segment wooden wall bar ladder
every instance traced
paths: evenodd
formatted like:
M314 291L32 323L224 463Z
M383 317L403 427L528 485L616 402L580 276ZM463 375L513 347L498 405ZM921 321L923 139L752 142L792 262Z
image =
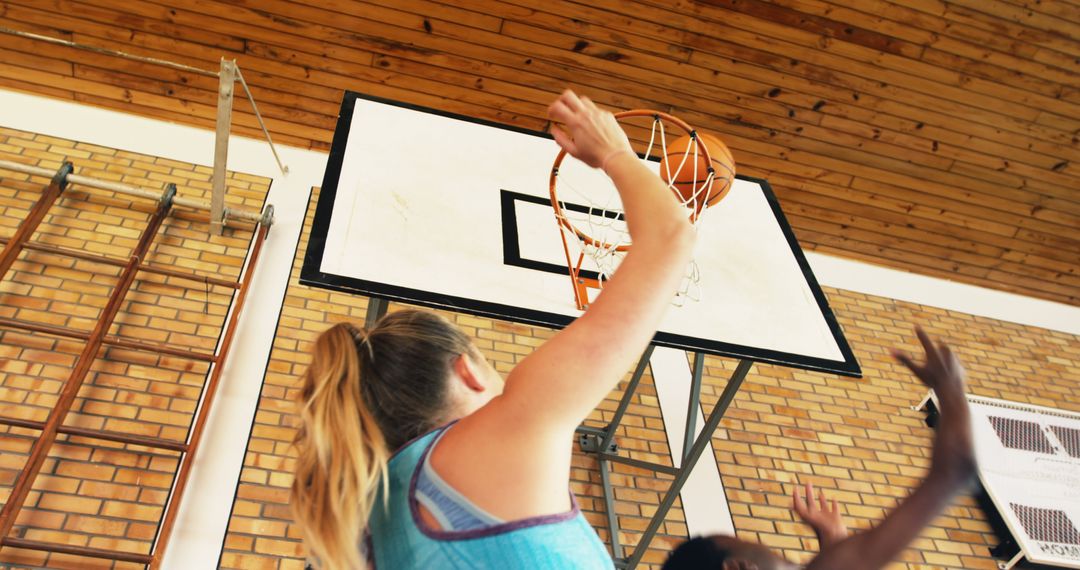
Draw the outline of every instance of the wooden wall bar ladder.
M0 242L6 244L0 254L0 281L21 251L38 251L53 255L67 256L123 268L113 291L92 330L87 332L60 326L26 322L10 318L0 318L0 327L87 341L45 422L0 417L0 425L41 431L32 446L26 464L17 477L8 499L0 511L0 548L11 547L146 564L157 569L163 560L196 453L212 406L225 364L269 228L273 221L273 209L270 205L258 219L253 242L240 282L195 274L178 269L144 265L144 261L154 239L173 206L177 188L168 185L131 255L126 261L90 253L31 242L30 237L66 184L71 171L71 163L65 163L12 237ZM129 552L32 540L9 536L58 434L63 434L140 446L180 454L171 492L164 505L155 540L148 553ZM211 363L211 368L185 442L63 425L83 383L102 346L111 346L152 352ZM139 271L148 272L233 289L233 299L218 348L214 354L107 334Z

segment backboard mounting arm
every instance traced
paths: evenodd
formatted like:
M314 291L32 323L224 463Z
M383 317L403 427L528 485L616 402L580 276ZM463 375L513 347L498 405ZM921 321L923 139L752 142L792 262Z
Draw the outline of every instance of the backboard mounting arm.
M637 388L653 350L651 345L643 355L630 381L610 424L604 428L581 426L577 429L581 451L596 454L599 463L613 556L616 568L631 570L637 567L698 461L710 442L713 434L741 386L753 364L751 360L740 360L718 401L708 416L701 432L694 436L696 412L699 405L704 365L704 353L695 352L691 390L684 445L684 455L678 468L618 456L618 447L613 438L625 411ZM614 491L609 480L609 469L612 461L675 476L672 483L634 550L627 557L619 540L619 528L614 506Z

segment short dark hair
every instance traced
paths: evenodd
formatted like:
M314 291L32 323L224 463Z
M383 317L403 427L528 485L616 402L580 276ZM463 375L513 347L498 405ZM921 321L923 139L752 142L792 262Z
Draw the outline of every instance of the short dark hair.
M729 550L708 537L695 537L678 546L669 556L661 570L720 570L731 554Z

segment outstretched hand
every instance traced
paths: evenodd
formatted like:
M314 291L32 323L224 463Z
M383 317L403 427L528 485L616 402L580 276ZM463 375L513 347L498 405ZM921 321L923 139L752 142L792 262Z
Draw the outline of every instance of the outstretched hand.
M946 344L934 342L922 328L917 326L915 331L926 353L926 363L918 364L908 355L898 350L893 351L894 357L913 372L925 385L934 390L939 406L940 418L933 450L933 469L947 475L949 479L963 480L974 474L975 460L969 408L965 394L965 371L959 360Z
M594 168L603 167L608 158L623 152L633 152L627 136L612 114L599 108L588 97L580 97L568 88L548 107L548 115L554 121L561 124L554 127L552 132L556 142L572 156Z
M912 541L943 509L975 472L975 462L970 413L964 390L964 369L949 347L943 343L936 343L920 328L916 326L916 333L926 353L925 363L918 363L904 352L894 351L894 356L926 385L935 391L939 405L940 417L933 446L932 466L925 480L882 521L868 531L853 535L821 550L819 554L806 566L806 570L877 570L884 567Z
M793 509L804 522L811 526L818 538L820 547L824 548L840 541L847 537L849 533L838 507L835 499L827 500L823 491L818 491L816 507L814 499L814 489L812 483L808 482L805 485L805 496L800 496L799 486L795 486L793 490Z
M935 344L926 332L920 327L916 326L915 331L926 353L926 363L919 365L907 354L898 350L893 351L894 357L913 372L923 383L934 390L939 399L943 397L947 398L964 397L965 372L959 360L952 352L949 346L943 343Z

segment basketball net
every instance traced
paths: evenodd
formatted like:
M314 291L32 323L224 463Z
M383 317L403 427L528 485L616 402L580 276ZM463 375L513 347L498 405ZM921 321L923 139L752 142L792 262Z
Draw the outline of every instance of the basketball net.
M555 160L550 179L551 200L561 235L577 306L583 311L589 304L588 289L601 290L614 273L632 244L623 213L621 200L613 184L600 171L591 168L562 151ZM635 110L615 114L620 121L635 117L652 117L648 143L640 157L646 161L667 156L668 160L662 162L662 178L672 181L667 187L687 210L688 221L696 228L715 179L707 149L690 126L671 115L652 110ZM701 299L700 272L697 263L691 259L672 302L677 306L683 306L687 300L696 302ZM687 144L681 155L668 156L669 130L666 123L692 137L695 144ZM703 163L710 165L707 170L702 168Z

